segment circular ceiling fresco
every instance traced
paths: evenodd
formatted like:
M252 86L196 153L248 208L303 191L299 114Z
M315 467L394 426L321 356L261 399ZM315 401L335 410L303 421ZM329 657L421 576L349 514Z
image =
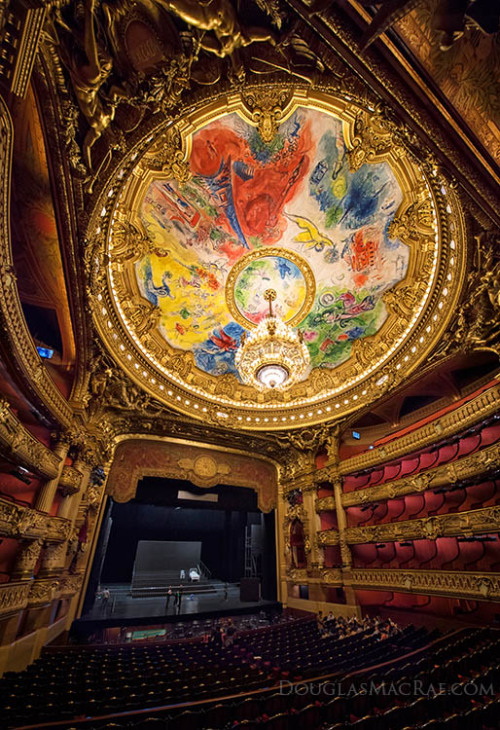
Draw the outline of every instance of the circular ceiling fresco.
M108 289L100 294L95 312L101 333L128 373L157 396L193 416L208 413L218 421L243 421L251 428L285 427L323 420L328 413L342 413L372 399L409 373L426 356L445 326L462 277L464 246L460 214L452 194L437 184L411 156L381 116L338 99L304 92L289 96L286 105L256 109L238 95L185 117L182 123L143 140L131 174L118 173L101 213L108 265ZM285 392L260 392L242 384L234 359L243 333L255 327L269 310L263 293L270 288L276 291L275 312L302 333L312 361L308 379Z

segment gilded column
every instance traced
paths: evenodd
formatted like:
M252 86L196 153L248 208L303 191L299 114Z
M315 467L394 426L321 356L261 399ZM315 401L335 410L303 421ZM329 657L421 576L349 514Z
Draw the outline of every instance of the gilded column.
M349 570L352 568L352 558L350 549L345 538L345 532L347 528L347 520L345 511L342 502L342 483L340 477L333 482L334 495L338 529L339 531L339 542L343 568Z
M302 490L303 498L303 504L307 517L306 533L309 537L309 549L307 552L308 568L315 574L323 567L324 559L323 548L318 545L317 534L320 529L320 518L316 510L316 497L317 493L316 486L313 482L311 487Z
M340 478L336 478L333 483L335 503L336 507L337 521L339 532L339 541L342 563L342 577L347 604L353 605L357 603L356 595L352 585L352 556L351 551L345 537L345 532L347 528L347 517L342 502L342 482Z
M57 441L53 451L60 459L57 476L44 484L38 492L34 506L36 510L47 513L50 512L59 482L69 448L69 440L65 435Z

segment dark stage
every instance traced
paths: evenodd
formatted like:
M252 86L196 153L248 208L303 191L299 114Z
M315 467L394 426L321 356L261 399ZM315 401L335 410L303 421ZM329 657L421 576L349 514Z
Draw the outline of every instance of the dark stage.
M217 616L237 615L254 613L258 610L274 609L281 606L277 602L263 599L253 602L240 600L240 588L238 584L228 584L227 599L225 599L224 584L213 582L210 592L193 593L191 599L188 587L182 599L180 612L174 607L172 598L167 612L165 596L141 597L132 597L129 585L109 585L110 599L106 602L98 596L90 609L75 623L82 627L92 625L99 628L124 625L143 625L146 619L149 624L178 622L190 618L209 618Z
M148 477L140 482L134 499L126 503L109 502L103 522L82 616L78 623L90 622L108 626L128 624L174 622L186 617L203 617L253 612L276 605L276 570L274 513L264 514L258 509L256 493L251 489L221 486L210 489L200 489L186 482ZM174 595L179 585L183 584L181 606L174 605L173 594L167 606L167 591L170 586ZM195 567L200 574L191 583L190 572ZM109 589L109 598L102 592Z

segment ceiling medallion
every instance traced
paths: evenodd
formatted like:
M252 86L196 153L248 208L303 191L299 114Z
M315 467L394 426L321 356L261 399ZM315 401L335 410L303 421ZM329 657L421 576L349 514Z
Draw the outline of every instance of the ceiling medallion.
M261 389L275 389L280 390L288 388L304 379L310 368L310 357L308 349L304 343L302 333L296 331L273 313L272 302L276 300L276 291L268 288L264 293L264 299L269 303L269 312L249 334L241 337L240 345L235 355L235 364L242 379L246 384Z
M273 247L266 247L253 250L239 258L228 273L225 290L226 303L232 318L246 329L254 327L268 315L268 303L264 296L267 289L272 288L277 292L277 299L274 308L275 312L284 322L292 327L303 321L310 311L316 295L316 285L314 273L306 260L295 252L285 248Z
M281 86L266 85L266 93L284 101L272 134L261 135L254 106L249 110L242 95L235 93L189 110L176 125L164 126L138 143L124 166L109 180L91 217L86 239L102 241L101 260L106 262L106 285L95 288L93 315L103 341L129 376L156 398L188 415L253 429L290 428L337 418L368 404L413 372L439 342L455 307L465 275L466 243L463 215L457 198L431 160L419 161L405 148L401 130L385 119L379 109L369 109L312 88L291 88L286 96ZM295 328L310 361L303 375L294 375L283 360L272 363L276 370L263 370L258 384L250 385L242 370L244 346L259 327L267 332L265 291L276 290L275 312L284 325ZM170 141L168 157L179 161L176 168L162 158L166 135ZM262 388L264 376L274 383L274 387Z

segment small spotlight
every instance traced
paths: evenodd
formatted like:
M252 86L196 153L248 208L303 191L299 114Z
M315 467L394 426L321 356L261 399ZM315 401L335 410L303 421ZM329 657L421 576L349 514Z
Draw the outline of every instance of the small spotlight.
M54 354L54 350L45 347L37 346L37 351L41 358L46 359L50 359L52 358Z
M31 480L25 475L29 474L29 471L23 467L18 467L10 471L9 474L15 477L22 482L28 485L31 485Z

